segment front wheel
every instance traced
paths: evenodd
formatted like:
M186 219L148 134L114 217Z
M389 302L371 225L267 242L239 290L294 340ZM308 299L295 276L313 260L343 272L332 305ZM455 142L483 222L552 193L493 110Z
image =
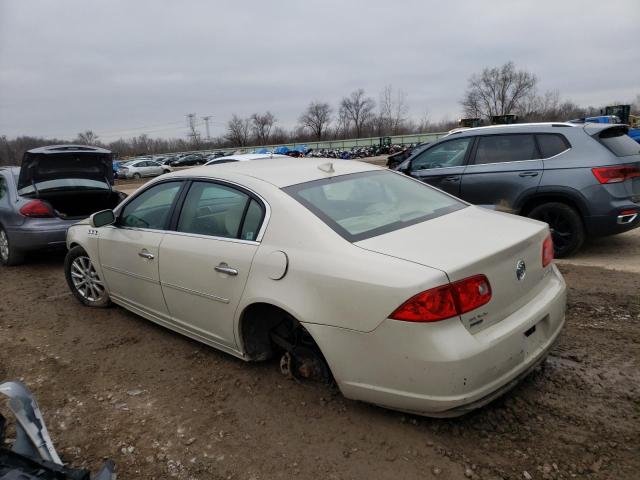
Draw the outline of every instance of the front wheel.
M141 179L141 177L140 173L134 173L133 176L133 178L137 180Z
M82 303L87 306L94 307L106 307L110 305L110 299L102 280L98 275L93 265L89 256L82 247L76 246L67 253L64 266L65 276L68 285L75 297Z
M566 204L558 202L549 202L538 206L529 212L528 217L545 222L549 225L554 245L554 253L557 258L561 258L566 257L576 252L583 245L586 235L585 229L579 213L572 207Z

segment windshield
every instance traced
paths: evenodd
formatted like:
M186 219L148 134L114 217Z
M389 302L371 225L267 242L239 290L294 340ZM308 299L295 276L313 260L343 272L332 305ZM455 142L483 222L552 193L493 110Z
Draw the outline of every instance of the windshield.
M463 202L419 182L399 174L387 171L375 171L328 178L291 186L283 190L304 205L340 235L352 242L358 241L386 233L447 214L467 206Z
M36 183L35 186L39 192L70 189L77 190L93 190L97 189L104 190L109 190L110 186L106 183L107 182L80 178L66 178L62 179L58 179L48 180ZM17 192L20 194L24 194L35 193L35 188L31 185L24 187Z

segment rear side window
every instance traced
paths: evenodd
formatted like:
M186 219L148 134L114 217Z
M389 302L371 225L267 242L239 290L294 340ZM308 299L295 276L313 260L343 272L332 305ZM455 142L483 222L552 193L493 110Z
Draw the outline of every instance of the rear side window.
M621 157L639 154L640 152L640 144L627 135L625 129L617 128L610 128L600 133L598 137L600 142L616 155L616 156Z
M0 200L1 200L7 197L8 193L7 192L7 183L4 177L0 175Z
M475 158L475 164L483 164L509 162L535 159L539 159L534 139L533 134L517 134L513 135L488 135L479 137L477 152Z
M570 145L567 139L563 135L557 134L537 134L536 136L541 153L543 159L549 158L559 154L569 149Z

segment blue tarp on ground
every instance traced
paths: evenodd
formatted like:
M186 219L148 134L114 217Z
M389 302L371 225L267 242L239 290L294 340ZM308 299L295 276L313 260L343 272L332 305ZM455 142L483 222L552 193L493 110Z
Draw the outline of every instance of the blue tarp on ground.
M259 149L254 153L261 154L265 154L269 153L268 149L264 148L260 149Z
M277 147L274 151L275 154L285 154L291 150L288 147L284 146L279 146L281 147Z

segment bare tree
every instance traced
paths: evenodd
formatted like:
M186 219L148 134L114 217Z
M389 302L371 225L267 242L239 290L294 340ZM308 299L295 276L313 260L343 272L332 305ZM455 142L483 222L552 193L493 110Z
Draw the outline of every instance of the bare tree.
M379 112L377 121L378 131L379 135L388 135L400 133L406 121L406 116L408 112L407 95L403 90L398 90L395 96L391 85L386 85L380 95Z
M502 115L515 113L535 90L537 79L534 74L525 70L517 70L513 62L509 62L499 67L485 68L480 75L474 73L469 80L467 89L461 102L466 115L472 117L482 117L489 118L494 115Z
M325 102L312 101L300 117L299 121L304 127L308 128L317 139L321 140L328 128L331 121L332 110L329 104Z
M86 145L92 145L97 144L99 139L97 135L91 130L87 130L78 134L76 141L78 143Z
M268 111L261 115L255 112L250 118L251 124L251 129L258 144L263 145L268 144L270 134L273 127L277 120L273 114L269 111Z
M225 138L234 146L245 146L248 144L250 128L250 119L246 118L241 118L235 114L234 114L227 124L227 131Z
M366 97L364 89L360 88L352 92L349 96L342 99L340 106L340 115L352 122L354 126L356 136L360 137L364 128L374 117L375 101L370 97Z

